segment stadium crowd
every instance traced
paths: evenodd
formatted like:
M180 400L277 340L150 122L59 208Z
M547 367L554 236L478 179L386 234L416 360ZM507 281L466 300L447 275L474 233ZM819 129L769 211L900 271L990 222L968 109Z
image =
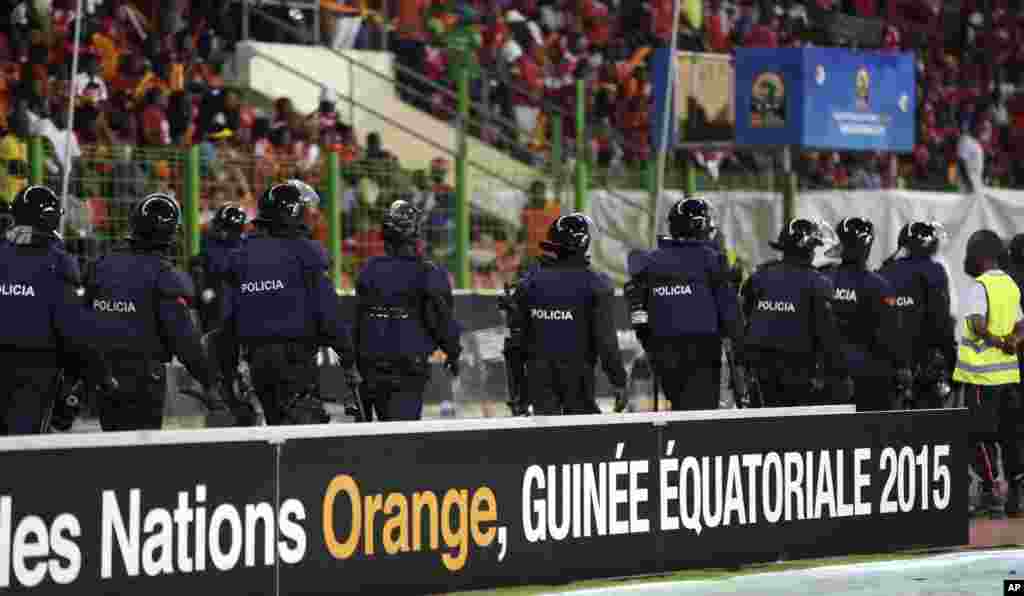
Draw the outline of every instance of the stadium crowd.
M732 53L738 47L796 47L812 45L858 45L856 40L830 37L822 29L837 12L881 29L881 50L915 52L918 66L919 142L912 155L893 160L887 155L804 153L797 165L807 187L944 189L956 185L960 159L976 181L1004 187L1024 185L1024 81L1024 48L1016 42L1024 31L1019 1L983 0L955 4L924 0L816 0L775 2L704 0L701 21L692 23L694 11L684 10L680 14L678 49L695 52ZM673 1L626 2L621 0L534 0L419 2L401 2L392 47L402 64L431 78L452 80L458 51L469 43L471 74L490 73L471 87L478 99L489 97L525 134L523 140L537 149L550 145L551 126L543 113L557 107L565 115L562 130L568 147L572 147L576 77L586 78L592 149L603 166L617 161L644 162L651 156L648 135L652 98L647 58L652 48L670 43ZM712 170L746 170L768 167L760 157L740 153L703 151L680 155ZM715 127L699 113L692 127ZM443 97L436 94L430 103L440 116ZM428 6L420 12L408 7L412 4Z
M400 195L414 199L428 214L428 241L443 259L453 225L450 163L441 157L421 172L403 169L373 131L356 131L346 125L329 95L312 114L299 114L287 97L267 103L225 84L225 68L243 31L238 3L86 1L77 74L72 81L75 4L72 0L30 1L0 1L0 178L0 199L9 201L28 179L28 137L47 139L46 182L59 189L66 156L70 154L72 195L82 200L69 206L69 217L83 237L122 233L126 202L148 191L182 191L182 148L200 146L204 222L224 202L238 202L251 215L268 179L295 177L321 183L328 153L338 153L344 166L344 244L357 262L382 250L375 208ZM394 0L330 2L322 6L322 40L338 48L391 49L403 66L449 85L465 55L474 97L517 127L507 149L527 159L550 149L554 108L560 109L566 152L573 151L575 80L586 80L591 151L599 166L642 165L650 159L651 86L647 63L651 49L670 41L672 1L626 2L619 0ZM1024 181L1024 90L1024 48L1014 42L1024 30L1019 3L1000 0L966 2L958 8L924 0L767 2L711 0L703 4L699 23L688 8L681 13L679 49L727 54L737 48L844 43L823 35L821 25L831 14L842 13L884 24L883 49L916 51L919 71L919 142L912 155L803 153L796 162L803 187L950 189L962 181L1020 188ZM525 254L517 248L545 231L558 209L541 183L532 187L519 238L474 214L474 286L497 287ZM772 155L736 151L684 151L676 158L693 160L716 178L735 172L768 171L778 165ZM442 117L451 117L451 94L405 74L402 89L408 99ZM474 131L487 140L499 142L498 124ZM279 28L263 28L251 32L287 42ZM72 135L66 132L71 91L76 96ZM318 214L314 227L325 238L326 222ZM280 16L302 20L301 11L290 10ZM715 122L695 123L713 130Z

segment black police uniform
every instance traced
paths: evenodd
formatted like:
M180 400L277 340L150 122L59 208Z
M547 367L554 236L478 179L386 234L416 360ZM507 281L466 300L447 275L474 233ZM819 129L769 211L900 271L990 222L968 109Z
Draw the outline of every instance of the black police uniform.
M61 385L62 369L70 364L74 369L84 368L96 384L110 385L108 363L88 343L91 319L83 297L80 273L76 261L53 242L61 214L60 201L52 191L42 186L31 186L18 193L13 202L14 223L0 243L0 356L6 368L0 379L0 431L6 435L35 434L47 431L47 422Z
M660 239L658 248L641 259L631 259L631 281L627 290L631 305L631 317L639 340L650 357L654 369L674 410L695 410L718 409L720 399L720 385L714 383L721 377L722 335L741 343L742 331L736 292L731 285L731 277L726 258L708 238L712 228L708 204L703 199L691 198L679 201L670 211L669 222L674 239Z
M391 205L383 223L386 255L369 259L357 279L357 302L355 335L360 370L364 376L363 395L364 411L382 421L418 420L422 417L423 395L431 374L428 357L438 348L446 353L446 368L456 377L459 371L461 329L454 317L454 301L447 270L417 256L415 244L420 235L422 216L409 202L398 200Z
M319 373L316 363L316 352L321 345L331 347L338 353L350 384L358 382L350 331L341 319L337 295L328 277L328 258L323 246L309 238L303 220L307 203L317 200L311 188L301 183L290 181L270 188L259 200L259 217L253 221L259 228L232 257L228 270L229 283L223 307L224 321L217 343L224 377L232 376L237 368L236 356L244 347L251 374L253 389L261 403L267 425L327 423L330 419L317 392Z
M933 258L938 249L938 233L934 224L923 222L914 222L903 227L899 235L899 254L886 260L879 272L891 284L896 300L896 306L902 320L900 339L904 358L896 365L913 373L914 408L941 408L946 396L944 391L937 390L941 382L943 389L950 378L957 359L954 320L951 313L949 275L945 268Z
M192 275L198 290L198 310L203 330L207 332L217 328L222 318L220 311L222 288L227 282L227 273L232 254L241 249L245 239L243 231L248 219L245 213L236 205L226 205L219 208L211 223L211 230L204 238L203 251L191 260Z
M536 415L595 414L594 389L594 369L598 356L619 401L624 393L627 379L614 322L614 291L607 277L590 270L586 255L590 242L589 221L580 213L558 218L549 229L549 240L541 244L543 249L556 254L556 259L544 261L522 284L516 296L516 320L509 323L522 329L523 347L526 375L527 397Z
M828 356L829 364L839 369L838 336L831 301L834 290L828 279L811 266L814 248L822 245L817 224L798 218L781 231L779 241L771 246L784 252L784 259L763 264L747 281L741 291L741 303L746 323L745 345L747 358L756 375L763 405L769 407L811 405L813 392L812 383L817 377L818 354L824 353Z
M859 411L877 411L893 409L895 366L901 355L899 348L901 330L894 292L888 281L882 276L867 269L866 264L874 238L874 227L870 221L856 217L843 219L837 226L843 263L822 270L834 287L832 304L839 332L844 363L841 370L853 381L853 399ZM845 386L844 379L829 373L830 383ZM842 391L832 390L832 396L842 395Z
M179 227L180 209L173 198L159 193L145 197L133 207L130 224L133 232L128 244L91 263L86 278L86 292L97 322L94 342L109 349L112 368L121 385L118 390L101 397L99 406L101 427L106 431L153 430L161 428L167 391L166 365L174 355L183 363L188 371L204 388L203 400L209 409L208 426L230 425L229 416L219 394L219 375L208 360L190 312L195 293L192 282L185 273L175 268L167 255Z

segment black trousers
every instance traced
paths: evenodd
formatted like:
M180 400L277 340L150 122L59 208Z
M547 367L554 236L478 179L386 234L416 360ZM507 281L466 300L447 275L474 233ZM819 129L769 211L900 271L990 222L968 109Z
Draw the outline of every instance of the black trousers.
M813 403L813 393L811 383L815 373L815 363L816 359L814 354L789 353L771 349L749 349L749 358L758 382L764 407L788 407L809 405Z
M53 353L0 352L0 357L5 364L6 369L0 378L0 435L20 435L39 434L45 431L44 426L52 410L55 399L60 386L60 370L57 365L57 355Z
M427 357L404 359L360 359L359 368L364 380L361 390L364 410L369 421L376 419L380 421L413 421L422 419L423 397L431 372Z
M684 336L667 341L661 340L651 340L651 363L666 396L672 405L672 410L707 410L718 409L720 398L721 356L722 342L718 336Z
M1013 478L1024 471L1024 461L1021 451L1024 428L1024 407L1019 384L992 386L963 385L965 405L969 411L970 419L969 439L976 452L976 470L982 477L986 487L990 489L990 480L989 469L994 474L996 470L996 452L994 448L997 443L1001 446L1006 480L1014 487Z
M113 375L118 381L119 387L116 392L99 396L99 411L101 428L105 431L158 430L162 428L164 408L167 390L166 367L164 363L153 359L132 358L125 355L111 355L110 364Z
M593 414L598 412L594 399L595 384L593 364L582 361L532 360L526 362L526 382L527 396L534 409L534 414L540 416Z
M288 414L288 406L301 396L316 394L319 377L319 371L315 361L316 347L312 345L299 343L283 343L252 346L247 347L252 387L260 402L268 426L280 425L293 423Z

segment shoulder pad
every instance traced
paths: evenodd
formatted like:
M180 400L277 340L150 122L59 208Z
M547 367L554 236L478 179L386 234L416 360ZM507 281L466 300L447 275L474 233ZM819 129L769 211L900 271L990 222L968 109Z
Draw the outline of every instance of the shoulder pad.
M193 283L189 276L173 267L169 262L162 262L157 281L157 288L161 296L167 298L181 298L190 299L195 296L195 291Z
M637 275L648 267L650 263L650 252L643 250L634 250L629 253L626 264L627 266L627 273L631 276Z

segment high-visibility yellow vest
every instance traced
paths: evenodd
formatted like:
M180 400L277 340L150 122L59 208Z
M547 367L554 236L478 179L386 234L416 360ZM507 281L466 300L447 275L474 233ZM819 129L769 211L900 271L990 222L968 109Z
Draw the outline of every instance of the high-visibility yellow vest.
M1021 382L1017 354L1007 354L1000 349L979 338L971 328L969 322L964 319L964 333L958 349L958 361L953 377L955 381L976 385L1005 385ZM1002 272L987 272L976 279L985 287L988 300L987 324L989 333L997 337L1004 337L1012 333L1016 323L1018 308L1021 296L1021 291L1009 275Z

